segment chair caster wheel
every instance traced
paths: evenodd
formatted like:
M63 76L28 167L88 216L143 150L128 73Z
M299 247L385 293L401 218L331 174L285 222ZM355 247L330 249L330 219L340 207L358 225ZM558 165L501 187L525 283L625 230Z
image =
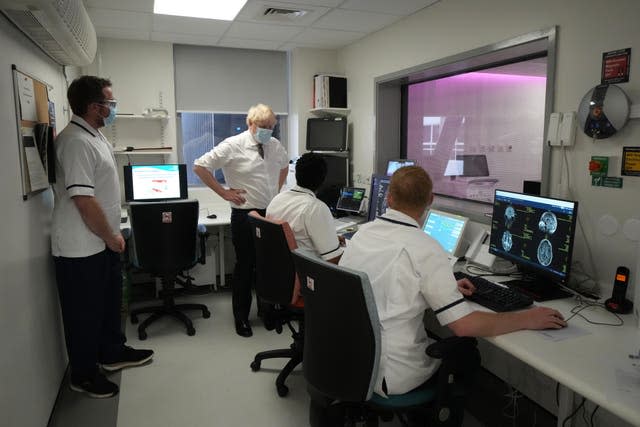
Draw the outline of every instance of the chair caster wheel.
M194 336L196 332L194 328L188 328L187 331L187 335L190 336Z
M251 370L254 372L259 371L261 366L261 365L260 361L256 361L254 360L250 365Z
M208 311L203 311L203 318L205 318L206 319L211 317L211 313L207 310Z
M139 339L142 340L146 340L147 338L147 333L142 331L138 333Z
M137 324L138 322L138 317L135 315L131 315L131 323L133 324Z
M280 397L284 397L288 394L289 390L287 386L283 385L276 385L277 388L277 392Z

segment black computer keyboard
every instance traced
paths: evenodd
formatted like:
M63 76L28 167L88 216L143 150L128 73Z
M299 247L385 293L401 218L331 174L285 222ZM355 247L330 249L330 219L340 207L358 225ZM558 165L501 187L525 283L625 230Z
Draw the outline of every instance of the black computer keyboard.
M455 272L454 275L457 281L463 278L469 279L477 290L470 296L464 296L468 299L492 310L498 312L503 312L512 311L528 307L533 304L533 299L517 291L506 286L497 284L478 276L474 276L461 272Z

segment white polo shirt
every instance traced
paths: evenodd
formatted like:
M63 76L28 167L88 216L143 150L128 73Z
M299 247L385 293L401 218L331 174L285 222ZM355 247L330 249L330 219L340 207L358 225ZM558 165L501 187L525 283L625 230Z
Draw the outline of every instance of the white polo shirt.
M473 311L457 288L457 284L445 252L435 240L425 234L414 219L396 210L388 209L383 216L360 227L347 246L339 264L366 273L371 283L381 325L382 344L380 365L375 388L376 393L383 395L382 384L384 378L387 388L387 394L401 394L409 391L424 383L439 366L439 361L429 358L425 353L425 349L431 342L424 329L423 320L425 310L431 308L436 312L439 322L444 325L464 317Z
M331 213L327 205L316 197L314 193L310 190L296 185L291 189L275 196L267 208L266 217L287 221L293 231L298 247L315 253L326 261L342 254L343 250L337 237Z
M56 155L56 182L54 186L55 198L52 225L51 244L53 256L72 257L87 257L105 250L106 246L105 242L87 227L73 201L72 197L80 195L87 196L94 196L101 207L113 231L119 232L121 209L120 187L115 159L111 145L101 132L95 129L80 117L74 115L69 123L57 137L54 143Z
M288 166L287 154L283 146L277 139L272 137L268 143L263 145L264 153L264 159L259 155L258 148L259 143L255 141L249 130L240 134L227 138L207 153L195 160L194 164L212 170L222 168L228 187L236 189L243 189L247 191L243 196L246 200L244 204L238 205L230 202L231 208L250 209L265 209L274 196L279 192L278 185L280 170Z

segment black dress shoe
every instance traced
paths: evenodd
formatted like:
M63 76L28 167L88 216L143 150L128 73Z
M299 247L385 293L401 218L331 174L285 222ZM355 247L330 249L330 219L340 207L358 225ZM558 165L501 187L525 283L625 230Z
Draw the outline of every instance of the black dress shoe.
M243 337L250 337L253 335L251 327L248 321L244 320L236 320L235 322L235 326L236 332L237 334Z

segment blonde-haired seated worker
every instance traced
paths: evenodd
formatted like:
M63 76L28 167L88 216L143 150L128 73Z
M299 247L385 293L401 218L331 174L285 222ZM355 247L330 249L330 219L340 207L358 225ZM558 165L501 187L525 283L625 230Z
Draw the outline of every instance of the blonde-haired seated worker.
M337 263L344 250L336 234L333 218L327 205L316 197L315 193L324 181L327 171L326 161L320 155L312 153L305 153L297 160L295 173L297 184L293 188L274 197L268 206L266 212L267 217L287 221L293 231L298 247L309 251L330 262Z
M558 329L567 325L560 313L550 308L538 307L519 312L495 313L476 311L464 300L463 294L472 294L475 288L466 278L456 282L445 252L436 241L422 231L426 213L433 199L431 179L423 168L416 166L399 168L392 176L387 195L389 209L374 221L360 227L345 249L339 264L366 273L370 279L381 325L382 342L381 357L375 392L381 395L403 394L423 384L433 376L439 365L424 353L430 342L423 325L423 316L426 309L432 308L441 324L448 326L456 336L493 336L523 329Z
M194 171L205 185L231 204L231 235L236 257L236 263L233 274L232 299L236 333L244 337L252 337L252 330L248 319L251 307L255 265L255 254L251 229L247 218L250 211L255 210L264 215L265 209L273 197L279 192L285 181L288 171L288 158L283 146L272 134L277 121L274 113L268 105L258 104L249 109L246 119L248 129L240 134L227 138L194 162ZM221 168L229 188L225 188L217 181L212 172Z

